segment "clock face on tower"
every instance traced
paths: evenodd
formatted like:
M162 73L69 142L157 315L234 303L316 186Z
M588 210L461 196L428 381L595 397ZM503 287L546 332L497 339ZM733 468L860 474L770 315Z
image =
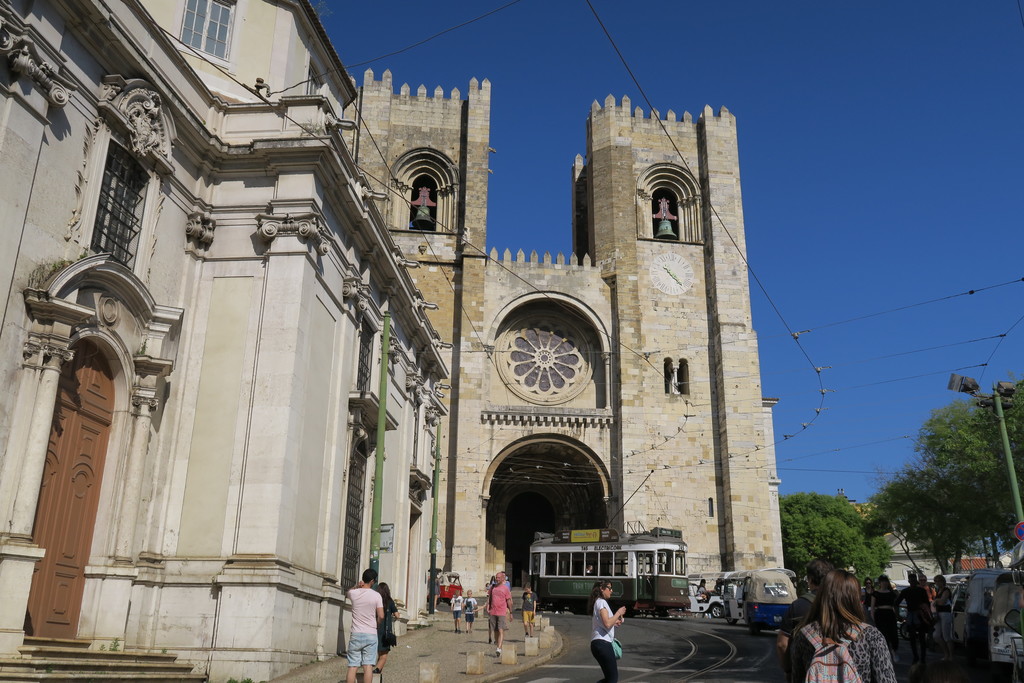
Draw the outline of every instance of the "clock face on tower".
M673 253L666 253L655 257L650 267L650 273L653 285L662 292L671 295L681 295L690 289L695 279L693 268L683 256Z

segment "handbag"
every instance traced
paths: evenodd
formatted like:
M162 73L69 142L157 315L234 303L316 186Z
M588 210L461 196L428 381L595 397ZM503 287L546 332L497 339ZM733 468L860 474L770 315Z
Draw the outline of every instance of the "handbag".
M612 643L612 647L614 655L616 659L621 659L622 655L622 646L619 640L613 638Z

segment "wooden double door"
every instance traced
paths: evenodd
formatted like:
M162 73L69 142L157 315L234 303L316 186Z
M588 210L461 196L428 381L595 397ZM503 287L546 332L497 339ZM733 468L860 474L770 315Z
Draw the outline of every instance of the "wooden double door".
M85 569L88 561L98 507L101 481L114 408L114 386L110 366L95 345L85 341L76 346L74 359L62 369L33 532L33 541L45 550L45 556L36 564L29 598L25 634L53 638L75 638L77 632L85 581Z

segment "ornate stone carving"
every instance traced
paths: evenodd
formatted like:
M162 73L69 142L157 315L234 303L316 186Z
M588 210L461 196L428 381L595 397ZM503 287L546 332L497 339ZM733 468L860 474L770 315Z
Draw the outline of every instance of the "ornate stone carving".
M407 392L413 392L418 391L419 388L423 386L424 381L418 372L413 372L406 375L405 387Z
M54 359L61 363L67 362L72 360L75 352L67 347L55 345L39 339L30 339L23 344L23 355L26 361L36 358L44 364L50 359Z
M144 407L151 411L156 410L159 405L159 400L153 395L151 395L147 392L141 392L137 391L131 395L131 402L136 412L140 409Z
M428 406L425 410L425 419L427 424L432 427L436 426L438 424L440 416L440 410L435 406Z
M68 80L60 76L52 65L42 59L31 40L23 36L17 36L12 33L13 25L0 16L0 53L6 54L8 63L12 72L30 79L37 85L51 105L60 108L65 106L76 87Z
M548 404L562 403L579 394L590 380L592 370L589 360L589 349L585 343L586 336L570 322L549 316L540 316L533 319L525 320L506 330L497 349L501 361L498 366L507 386L520 397L535 403Z
M166 144L166 133L162 117L160 95L153 91L143 88L135 88L127 93L121 100L117 108L125 115L129 125L129 134L133 151L142 157L152 151L163 154Z
M369 308L370 292L369 286L362 282L360 278L352 276L343 279L342 294L343 298L352 300L358 311L362 313Z
M326 255L330 250L330 242L326 231L321 224L321 220L315 213L278 216L271 214L257 214L256 219L258 228L257 232L262 239L270 243L280 234L293 234L303 239L308 243L321 255Z
M189 214L185 229L186 236L203 245L209 245L214 240L214 233L216 226L216 220L212 218L207 214L199 212Z
M100 321L108 326L116 324L119 318L120 312L120 306L118 301L112 297L104 296L99 299L97 308L98 316Z

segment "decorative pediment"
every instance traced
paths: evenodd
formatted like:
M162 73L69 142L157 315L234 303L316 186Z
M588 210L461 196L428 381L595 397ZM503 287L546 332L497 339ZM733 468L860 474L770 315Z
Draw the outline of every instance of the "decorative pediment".
M173 169L170 160L171 145L175 136L173 122L162 97L151 84L142 79L127 79L115 74L104 77L100 87L100 98L99 109L108 125L126 138L133 152L141 158L150 159L162 175L168 175Z

